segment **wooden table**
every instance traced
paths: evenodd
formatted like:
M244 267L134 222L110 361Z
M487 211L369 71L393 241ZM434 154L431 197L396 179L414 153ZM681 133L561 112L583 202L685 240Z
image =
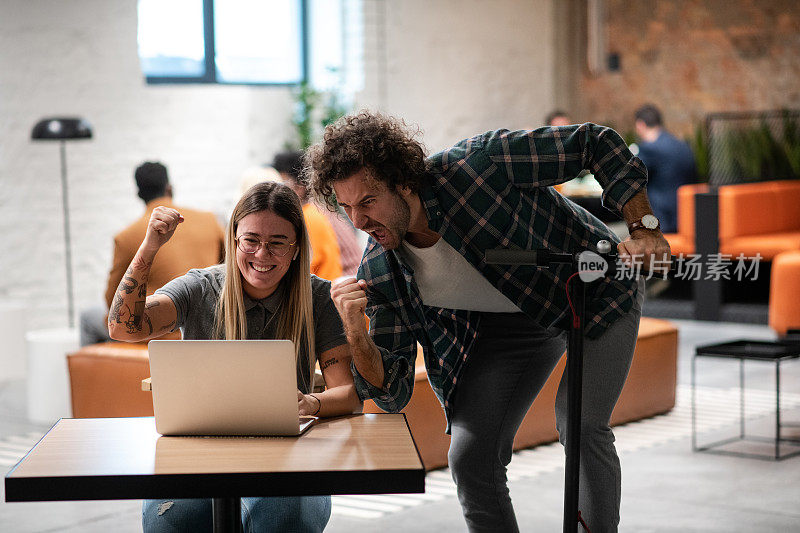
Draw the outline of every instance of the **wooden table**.
M400 493L424 492L424 468L403 414L365 414L323 420L299 437L162 437L155 432L154 418L61 419L5 477L5 497L8 502L39 501L183 498L214 498L214 530L235 531L240 527L239 498L251 496Z

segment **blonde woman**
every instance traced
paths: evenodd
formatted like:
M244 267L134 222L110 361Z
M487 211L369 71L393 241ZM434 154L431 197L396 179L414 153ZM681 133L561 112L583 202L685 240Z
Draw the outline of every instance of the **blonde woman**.
M180 328L185 339L289 339L295 342L297 365L298 402L301 415L333 416L361 410L361 403L356 394L350 369L351 357L339 316L330 298L330 282L310 275L310 248L299 199L291 189L281 184L268 182L255 185L244 194L233 211L226 237L225 264L190 271L145 298L148 273L156 253L171 237L183 219L176 209L158 207L153 211L144 240L116 292L109 316L109 332L112 339L140 342ZM331 504L329 495L304 497L242 498L242 518L244 531L323 531L330 515ZM143 507L143 531L211 531L212 500L190 499L186 500L146 500ZM312 394L313 372L318 361L327 385L325 392Z

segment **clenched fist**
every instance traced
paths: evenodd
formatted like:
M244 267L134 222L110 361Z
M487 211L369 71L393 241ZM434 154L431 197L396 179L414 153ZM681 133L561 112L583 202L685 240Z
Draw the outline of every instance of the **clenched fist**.
M669 263L670 255L670 248L669 244L660 232L652 232L648 230L636 230L628 239L618 245L618 251L620 259L630 267L634 261L638 261L644 271L652 269L659 270L665 268L664 265ZM655 265L651 264L651 259L655 261Z
M183 217L176 209L160 206L154 209L150 218L142 246L149 251L154 253L170 239L179 224L184 221Z
M367 305L366 286L366 281L350 277L342 279L333 283L331 287L331 297L341 317L346 334L349 336L366 330L366 318L364 313Z

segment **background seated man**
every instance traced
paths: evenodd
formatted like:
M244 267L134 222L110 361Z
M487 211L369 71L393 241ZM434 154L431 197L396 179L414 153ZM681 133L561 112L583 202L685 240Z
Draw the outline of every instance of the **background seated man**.
M173 189L169 181L166 167L158 162L145 162L136 169L135 176L139 196L145 204L145 211L142 216L120 232L114 238L114 249L112 266L109 274L105 296L106 306L87 309L82 312L80 318L80 342L82 346L109 341L106 316L116 290L145 235L149 219L155 207L162 206L179 209L185 219L180 234L165 246L151 267L147 296L169 281L184 274L191 268L203 268L219 263L223 258L224 233L213 213L204 211L175 207L172 202Z
M640 140L638 156L646 166L648 171L648 194L654 214L659 219L663 233L672 233L677 231L677 189L682 185L695 182L696 171L693 153L687 143L678 139L664 129L660 111L656 106L648 104L639 108L635 113L635 131Z

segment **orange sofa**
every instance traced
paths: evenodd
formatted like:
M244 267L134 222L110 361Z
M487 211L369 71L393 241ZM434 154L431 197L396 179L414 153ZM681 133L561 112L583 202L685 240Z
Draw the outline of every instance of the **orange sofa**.
M791 250L800 250L800 180L781 180L719 187L719 228L720 252L734 256L741 254L750 258L760 252L764 260L771 260L779 253Z
M718 188L719 227L718 231L720 252L735 257L742 253L745 257L755 257L759 252L764 260L770 261L779 253L791 250L800 250L800 180L783 180L723 186ZM678 233L665 234L674 255L695 253L695 195L709 191L708 184L692 184L680 187L678 191Z
M708 184L689 184L679 187L677 194L677 233L669 233L664 235L670 245L671 251L673 255L689 255L695 253L695 194L708 192L709 188Z
M790 330L800 330L800 250L783 252L775 256L772 265L770 284L769 309L769 326L781 336L786 336Z

